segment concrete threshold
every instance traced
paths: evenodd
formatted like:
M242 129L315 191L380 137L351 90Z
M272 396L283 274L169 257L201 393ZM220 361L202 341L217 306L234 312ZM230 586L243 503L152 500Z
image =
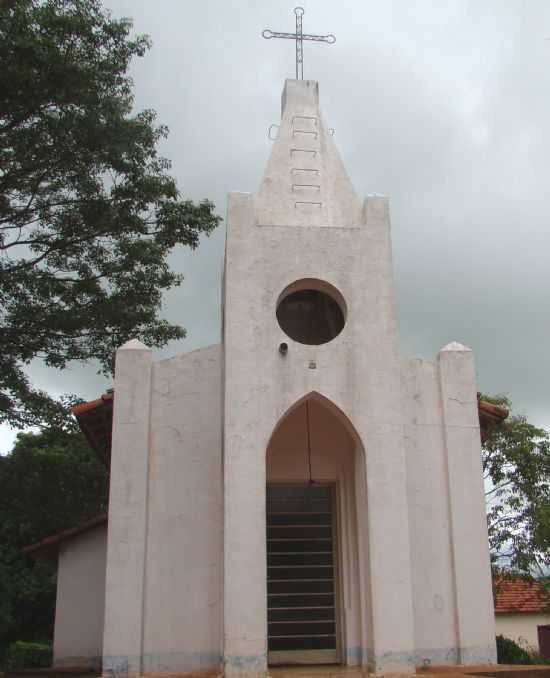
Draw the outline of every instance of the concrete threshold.
M268 671L270 678L365 678L369 675L368 671L364 668L356 666L328 665L301 665L299 666L278 666L270 667Z
M550 664L548 665L491 665L463 666L459 665L439 666L418 669L416 675L423 675L427 678L469 678L473 676L491 678L550 678ZM349 667L338 665L303 665L299 666L277 666L269 668L269 678L365 678L370 675L366 669L359 667ZM388 678L410 678L411 674L388 673L384 675Z

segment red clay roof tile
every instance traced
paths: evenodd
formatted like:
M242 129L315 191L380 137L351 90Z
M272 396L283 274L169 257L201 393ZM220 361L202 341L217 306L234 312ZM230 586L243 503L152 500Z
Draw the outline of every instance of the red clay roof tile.
M495 593L495 613L525 613L550 612L550 592L542 590L540 584L535 581L519 578L501 578L495 584L496 588Z

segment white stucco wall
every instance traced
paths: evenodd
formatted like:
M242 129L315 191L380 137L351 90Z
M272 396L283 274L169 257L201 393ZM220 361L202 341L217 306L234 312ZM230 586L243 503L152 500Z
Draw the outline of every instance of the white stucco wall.
M103 636L107 529L105 524L61 543L59 550L53 656L53 666L89 667L96 669L101 667Z
M143 625L143 598L145 583L145 560L147 544L147 518L152 362L152 351L135 339L118 348L116 356L111 465L110 471L109 509L103 654L103 673L122 673L131 676L140 675L142 667Z
M137 341L131 341L117 350L109 518L103 671L135 676L145 673L219 674L221 639L222 492L221 487L221 346L212 346L153 364L150 351Z
M378 196L369 197L362 210L319 112L316 82L287 80L281 128L258 196L231 194L228 208L225 287L225 430L224 655L226 676L264 677L266 673L265 451L274 427L288 409L309 393L318 392L339 408L352 423L366 451L367 542L362 545L370 566L368 612L373 631L356 653L378 671L413 671L414 653L409 536L401 405L401 380L394 297L388 200ZM345 298L349 317L342 332L328 344L314 346L295 343L279 327L275 314L278 296L288 285L303 278L318 278L336 287ZM304 191L295 189L294 170L315 168L320 172L321 186L306 199L313 203L319 199L323 206L303 205ZM307 135L297 127L315 118L316 132ZM288 342L289 350L284 359L278 352L279 343Z
M448 498L443 426L437 364L431 360L403 359L404 412L405 420L404 434L406 454L409 514L415 631L416 663L420 665L427 661L438 664L457 663L456 612L454 598Z
M229 196L223 302L223 344L153 364L150 350L138 342L130 342L117 351L103 669L126 675L217 672L221 653L225 678L264 678L267 674L266 481L306 480L302 444L293 411L308 397L315 403L313 433L319 453L315 470L340 484L339 525L346 537L341 542L343 605L342 662L364 665L378 673L412 672L418 663L481 663L494 660L494 625L484 509L474 365L471 351L455 343L444 348L434 362L400 359L395 308L388 198L371 195L362 205L351 185L318 107L318 86L313 81L286 81L281 126L258 195L234 193ZM289 338L277 323L276 308L282 291L304 279L334 286L345 300L346 323L341 333L325 345L304 345ZM342 449L335 466L334 447Z
M416 657L416 664L481 664L496 662L495 633L484 494L482 481L481 450L474 365L472 351L456 343L452 343L441 350L437 360L402 359L407 476Z
M515 641L523 647L538 652L539 648L537 626L550 625L550 613L500 613L495 614L496 628L496 633L502 635Z
M217 345L155 363L153 369L148 497L149 501L145 579L143 672L182 673L204 671L219 673L221 638L222 495L221 484L221 348Z
M445 447L450 524L450 534L456 613L457 643L460 663L467 664L496 663L496 653L493 597L486 514L485 489L483 483L482 457L475 367L473 353L470 349L456 342L452 342L441 349L437 357Z

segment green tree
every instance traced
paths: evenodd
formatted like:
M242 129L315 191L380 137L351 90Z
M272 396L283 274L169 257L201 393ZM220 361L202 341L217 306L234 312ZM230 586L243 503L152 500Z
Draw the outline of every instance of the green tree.
M483 446L483 467L486 484L487 512L489 539L494 566L528 575L542 576L550 566L550 436L548 432L529 423L524 415L515 414L510 416L493 431ZM505 397L483 397L511 411L511 402Z
M182 198L174 180L168 173L171 164L157 153L158 142L167 135L166 127L156 125L154 111L133 112L132 82L126 71L133 56L142 56L150 45L147 36L130 37L131 23L128 19L114 20L98 0L4 0L0 5L0 247L0 420L20 427L58 419L65 413L64 407L33 387L23 369L36 357L55 368L64 368L68 361L98 359L106 373L110 372L114 349L134 336L155 347L184 336L184 329L160 318L161 292L181 283L182 277L170 269L166 256L178 243L195 249L202 233L209 234L220 222L208 200L197 203Z
M93 454L82 433L49 429L39 434L20 433L12 450L7 456L0 456L0 658L10 642L16 640L51 640L55 603L55 570L51 565L24 555L20 549L47 536L81 523L107 510L108 479L106 470Z

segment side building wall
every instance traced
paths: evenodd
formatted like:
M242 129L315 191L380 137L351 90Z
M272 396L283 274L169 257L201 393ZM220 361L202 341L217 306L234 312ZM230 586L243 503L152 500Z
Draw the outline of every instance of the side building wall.
M550 613L497 613L495 617L497 633L513 640L530 651L539 652L538 626L550 626Z
M153 364L150 351L138 342L129 342L117 351L110 496L103 671L130 676L153 674L218 674L221 652L222 491L221 486L221 346L212 346Z
M54 667L76 667L100 669L102 656L105 590L105 577L107 530L106 525L101 525L70 540L62 542L60 546L58 564L56 609L54 634L53 663Z

